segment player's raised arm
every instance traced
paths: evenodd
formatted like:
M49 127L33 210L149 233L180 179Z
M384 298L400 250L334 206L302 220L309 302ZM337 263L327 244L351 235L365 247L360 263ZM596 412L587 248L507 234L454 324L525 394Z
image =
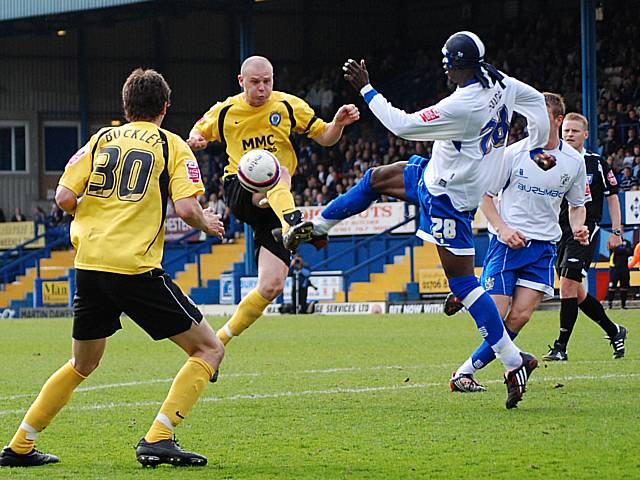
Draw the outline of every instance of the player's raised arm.
M323 146L332 146L338 142L342 135L344 127L354 123L360 118L360 113L357 107L351 103L340 107L336 113L332 122L327 124L323 133L313 138L314 141Z
M459 123L454 121L454 115L446 99L435 105L414 113L408 113L394 106L370 84L369 77L364 60L359 63L350 59L343 65L344 77L363 97L372 112L386 128L396 135L409 140L419 141L436 140L448 140L459 133Z
M516 90L514 110L526 117L531 149L542 148L547 142L549 135L550 125L544 95L532 87L516 79L511 77L509 82Z

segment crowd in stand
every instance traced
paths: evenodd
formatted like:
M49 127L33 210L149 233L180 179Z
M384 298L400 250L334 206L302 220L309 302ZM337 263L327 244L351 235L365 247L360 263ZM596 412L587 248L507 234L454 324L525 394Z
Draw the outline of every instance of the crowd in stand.
M371 115L344 80L339 65L295 75L286 68L276 71L276 88L295 94L306 100L323 118L330 120L340 104L357 102L363 115L361 121L350 128L339 144L331 148L323 148L304 138L299 138L299 165L293 180L296 204L310 206L324 205L357 182L369 167L407 159L414 154L430 156L431 142L407 142L387 132ZM599 68L598 115L598 149L611 165L623 191L640 188L640 71L640 54L632 47L640 37L638 25L622 22L625 28L604 30L605 24L599 24L601 32L598 48ZM552 36L548 34L548 25L543 19L526 25L520 24L505 32L501 26L499 44L489 35L485 35L489 60L499 68L543 91L560 92L566 100L568 111L581 111L580 31L577 22L567 18L558 20ZM387 51L366 58L372 81L394 104L408 111L415 111L432 104L449 94L443 73L440 69L440 51L411 51L392 45ZM215 164L208 181L207 198L215 193L215 202L221 202L222 194L219 180L225 160L222 150L208 150L204 163ZM526 121L517 115L512 121L509 139L510 143L520 140L526 135ZM617 22L614 13L612 18L607 20L609 24Z
M9 222L16 222L33 221L39 224L45 225L49 227L70 223L71 217L67 214L54 202L51 202L49 214L41 207L37 205L33 207L31 217L28 217L19 206L14 209L14 214L8 218L0 207L0 223Z

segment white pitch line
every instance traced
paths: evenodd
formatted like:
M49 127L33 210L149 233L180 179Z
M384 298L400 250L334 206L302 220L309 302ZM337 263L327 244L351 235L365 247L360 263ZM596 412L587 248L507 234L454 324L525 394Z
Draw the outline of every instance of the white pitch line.
M420 369L421 368L443 368L449 365L420 365L410 366L388 365L381 366L367 367L352 367L321 369L310 369L297 371L281 372L261 372L263 373L253 372L223 373L220 375L220 379L238 377L250 377L290 375L317 374L326 374L352 372L366 371L385 370ZM167 383L173 382L173 378L168 378L164 379L157 379L145 380L88 386L77 388L74 393L83 392L88 392L108 389ZM32 393L18 394L8 396L0 397L0 401L14 400L23 398L36 397L37 391Z
M239 394L221 397L202 397L199 402L216 402L246 400L256 400L286 398L320 395L355 394L389 391L393 391L417 389L424 389L434 387L442 387L446 384L442 382L430 383L383 386L375 386L355 388L339 388L316 390L291 391L268 393ZM70 411L91 411L118 408L130 408L163 405L158 401L141 401L139 402L114 402L81 406L70 406L64 410ZM605 380L623 378L634 378L640 376L640 372L636 374L578 375L559 377L547 377L537 378L535 383L580 380ZM24 409L17 410L0 410L0 416L4 416L24 413ZM484 384L502 384L503 380L488 380Z
M294 371L268 372L253 372L221 373L220 379L231 378L294 375L305 375L341 373L383 370L402 370L429 369L448 369L455 368L458 364L448 363L446 364L434 364L403 366L401 365L382 365L370 367L342 367L326 369L309 369ZM87 386L76 389L74 393L90 392L94 391L159 384L172 382L174 378L166 378L164 379L156 379L144 380ZM24 398L35 398L38 392L33 392L6 396L0 396L0 401L7 401L16 400ZM574 361L566 365L585 364L594 364L609 363L613 360L584 360L582 361ZM567 364L563 362L558 362L554 364L561 366ZM634 360L625 360L626 363Z

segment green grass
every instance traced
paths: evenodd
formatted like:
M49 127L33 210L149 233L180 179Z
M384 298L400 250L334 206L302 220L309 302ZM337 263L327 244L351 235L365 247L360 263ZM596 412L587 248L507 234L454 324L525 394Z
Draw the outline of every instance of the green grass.
M640 478L640 347L637 340L639 313L630 311L613 313L614 320L625 324L631 332L625 360L611 360L611 349L597 326L583 317L578 321L569 351L570 362L539 367L518 410L504 409L505 389L500 381L501 367L495 362L477 376L489 387L488 393L472 395L451 394L447 385L450 374L476 346L479 336L469 316L406 315L355 317L265 317L228 347L219 383L210 386L177 433L183 444L210 457L205 469L142 469L135 460L133 447L147 429L169 387L169 380L184 362L184 355L169 342L154 343L131 322L110 340L102 365L81 387L69 404L39 438L39 449L60 455L62 463L30 470L0 469L0 478L95 479L204 479L316 479L511 478L615 479ZM7 443L45 378L69 358L70 320L1 320L0 444ZM557 312L537 313L517 343L540 357L557 333ZM221 319L211 320L218 327Z

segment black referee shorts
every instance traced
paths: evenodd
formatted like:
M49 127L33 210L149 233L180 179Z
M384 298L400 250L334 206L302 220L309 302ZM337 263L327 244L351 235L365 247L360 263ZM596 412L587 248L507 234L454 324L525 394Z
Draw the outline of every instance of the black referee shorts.
M235 217L252 227L254 231L254 237L255 257L257 262L259 253L260 247L264 247L283 261L288 267L291 260L291 255L281 242L277 242L274 238L271 232L273 229L281 227L281 222L277 216L271 208L260 208L254 205L252 201L252 193L243 188L235 174L224 178L224 186L225 201L233 213Z
M590 242L588 246L584 246L574 239L572 231L563 231L562 237L557 247L556 269L558 276L581 282L586 277L594 255L598 246L599 234L599 228L595 225L588 225L590 236Z
M77 340L91 340L109 337L121 328L120 315L124 312L147 333L155 340L167 338L184 332L190 329L193 323L199 324L203 317L199 310L162 269L155 269L144 274L128 275L97 271L83 270L76 270L76 291L74 302L73 338Z

